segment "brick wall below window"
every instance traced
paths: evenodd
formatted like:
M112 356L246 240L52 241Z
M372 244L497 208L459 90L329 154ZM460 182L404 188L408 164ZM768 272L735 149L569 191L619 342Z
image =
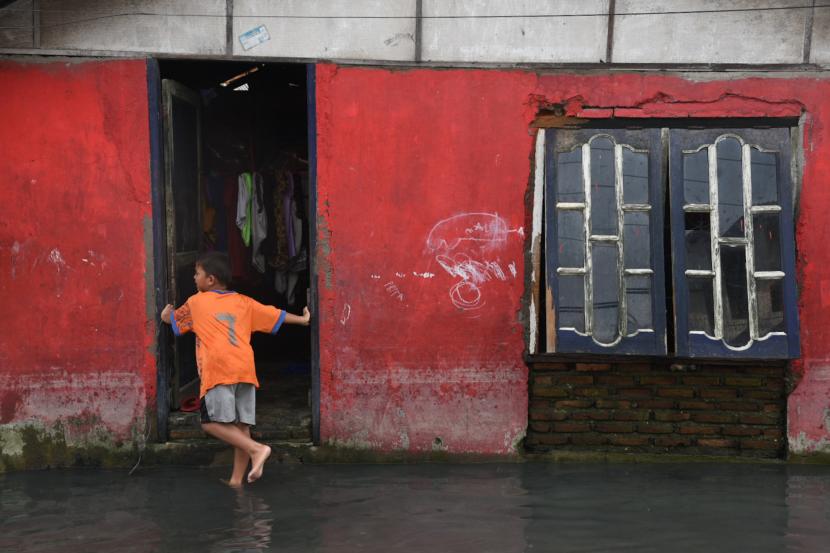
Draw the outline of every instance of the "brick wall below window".
M780 365L743 366L700 364L675 371L667 362L627 363L535 362L530 364L529 426L525 446L529 452L546 452L558 450L579 450L763 457L782 457L785 452L785 367Z

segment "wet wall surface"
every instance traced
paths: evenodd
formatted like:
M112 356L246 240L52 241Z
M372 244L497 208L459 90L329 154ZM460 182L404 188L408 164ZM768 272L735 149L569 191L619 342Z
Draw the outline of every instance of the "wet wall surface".
M517 464L513 465L299 465L269 466L262 480L239 491L221 484L229 469L147 468L128 476L126 471L47 471L0 475L0 552L153 551L409 552L654 551L822 552L830 549L830 467L740 464L576 465Z

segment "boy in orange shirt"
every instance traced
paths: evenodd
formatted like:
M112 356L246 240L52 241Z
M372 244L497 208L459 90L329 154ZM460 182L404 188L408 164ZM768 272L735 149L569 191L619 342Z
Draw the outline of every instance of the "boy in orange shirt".
M228 485L240 487L249 460L252 464L246 480L254 483L262 474L264 465L271 452L270 447L252 440L249 427L255 423L255 388L259 386L255 371L254 356L250 343L251 332L269 332L274 335L283 323L307 326L310 320L309 309L305 308L302 316L293 315L275 307L261 304L246 296L227 289L231 274L227 255L212 251L196 260L194 279L198 293L192 296L177 310L168 304L161 313L161 320L171 325L176 337L188 332L195 332L197 365L201 379L200 394L202 428L209 434L235 447L233 472Z

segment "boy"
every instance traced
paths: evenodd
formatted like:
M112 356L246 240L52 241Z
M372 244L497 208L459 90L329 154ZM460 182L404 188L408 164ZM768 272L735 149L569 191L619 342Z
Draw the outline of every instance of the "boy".
M247 477L249 484L258 479L271 452L271 448L250 438L250 426L255 424L255 388L259 386L256 376L253 351L250 345L250 334L256 331L275 334L283 323L307 326L310 320L309 309L305 308L302 316L297 316L271 306L265 306L248 297L226 289L231 276L227 255L211 251L196 260L194 279L198 293L192 296L177 310L168 304L161 313L161 320L171 325L176 337L191 331L196 333L196 349L197 365L201 381L200 391L202 427L206 433L235 447L232 476L228 484L234 487L240 487L249 461L252 465Z

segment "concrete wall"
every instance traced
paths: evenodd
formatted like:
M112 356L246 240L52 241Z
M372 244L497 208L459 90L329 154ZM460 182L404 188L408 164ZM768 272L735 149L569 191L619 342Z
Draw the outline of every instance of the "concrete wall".
M617 0L613 43L614 61L621 63L710 63L771 64L802 63L803 59L804 36L809 9L777 9L769 11L652 15L645 14L670 11L763 8L780 8L806 5L802 0Z
M151 54L388 62L536 64L603 63L668 64L773 64L830 63L828 23L830 8L806 8L803 0L616 0L615 15L609 17L609 0L456 0L293 0L274 2L263 0L188 0L173 2L162 0L40 0L40 12L32 12L33 0L19 0L0 10L0 52L41 52L107 55L121 55L137 52ZM239 39L244 33L262 26L267 30L268 39L247 49ZM415 20L420 4L421 20Z
M151 231L148 104L145 61L131 61L27 63L0 62L0 186L4 208L0 226L0 302L4 306L3 330L0 334L0 469L23 466L32 468L77 462L76 456L92 455L96 462L120 448L132 448L144 441L148 421L155 420L154 313L148 312L146 279L152 276L151 262L144 253Z
M528 72L490 70L382 70L323 65L318 67L319 233L321 356L321 432L323 441L383 449L427 450L439 447L454 452L513 452L525 429L527 413L527 369L523 359L523 330L526 233L531 208L525 202L532 167L533 132L528 128L540 104L561 102L573 116L596 114L647 117L781 117L805 113L803 182L797 231L802 359L793 365L794 390L787 399L789 451L800 453L830 451L830 372L829 267L825 242L830 223L823 214L830 206L830 190L824 184L830 161L830 80L798 78L709 80L639 74L598 75L540 75Z
M816 11L815 17L813 23L811 46L811 55L810 62L823 65L830 65L830 8L825 8Z
M344 59L367 59L395 61L412 60L415 54L415 0L293 0L278 2L263 0L236 0L234 4L233 35L233 54L240 55L299 58ZM249 50L244 49L238 36L263 24L270 34L270 40ZM338 15L360 16L367 15L373 19L337 19Z
M525 0L513 1L487 0L466 0L455 2L436 0L425 0L423 6L423 60L445 62L514 62L537 63L597 63L605 60L608 16L596 16L608 11L608 0L590 0L575 2ZM500 15L525 14L537 17L521 18L485 18L455 19L462 16ZM549 14L565 14L567 17L538 17Z

